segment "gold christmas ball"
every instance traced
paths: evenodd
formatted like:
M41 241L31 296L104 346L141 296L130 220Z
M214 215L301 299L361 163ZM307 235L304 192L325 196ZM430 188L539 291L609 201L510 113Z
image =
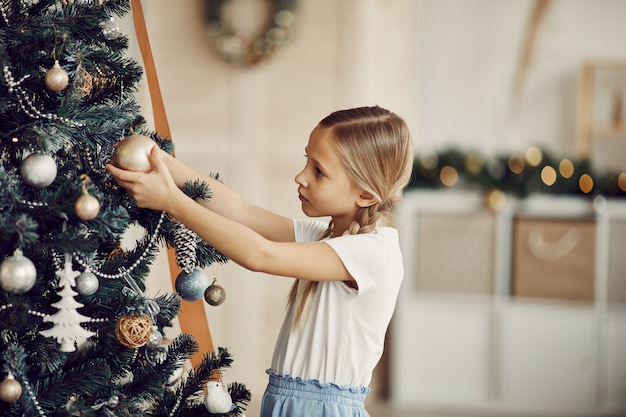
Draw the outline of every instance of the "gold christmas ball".
M16 380L10 372L1 383L0 381L0 400L7 403L12 403L16 401L21 397L22 393L22 387L19 381Z
M147 344L153 332L153 328L152 321L148 315L129 315L120 317L116 323L115 334L122 345L131 348L137 348Z
M100 208L100 204L97 198L91 195L87 194L82 194L76 201L74 207L75 212L77 216L83 220L90 220L94 219L98 215Z
M150 150L157 143L145 135L131 135L122 140L115 149L112 159L113 164L117 167L128 170L140 172L149 172L152 167L148 157Z
M213 306L217 306L222 304L226 298L226 294L225 290L221 285L213 284L205 289L204 295L205 301L209 304Z
M68 86L69 82L69 78L68 74L64 69L60 67L58 59L53 66L46 73L44 77L44 82L46 86L49 90L57 92L62 90Z

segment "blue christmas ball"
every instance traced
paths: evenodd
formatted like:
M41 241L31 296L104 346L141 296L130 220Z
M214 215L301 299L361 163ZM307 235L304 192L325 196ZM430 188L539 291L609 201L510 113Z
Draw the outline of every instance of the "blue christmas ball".
M210 283L208 278L200 269L194 269L190 274L183 271L177 276L175 284L177 293L186 301L197 301L204 297L204 292Z

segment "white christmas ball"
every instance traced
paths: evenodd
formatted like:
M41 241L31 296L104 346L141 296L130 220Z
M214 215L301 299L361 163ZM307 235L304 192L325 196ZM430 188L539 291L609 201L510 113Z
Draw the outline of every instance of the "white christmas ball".
M16 249L11 257L4 260L0 266L0 284L5 291L14 294L21 294L26 292L32 288L35 283L37 275L36 267L31 260L24 256L20 249Z
M116 167L137 172L148 172L152 169L150 161L148 157L151 149L157 143L148 137L143 135L131 135L122 140L117 146L112 157L112 162Z
M232 410L232 400L228 392L220 381L208 381L206 385L207 392L204 399L204 403L208 411L215 414L223 414Z
M45 188L53 182L57 174L57 168L55 160L50 155L37 153L32 153L22 161L20 169L20 174L25 183L37 189Z

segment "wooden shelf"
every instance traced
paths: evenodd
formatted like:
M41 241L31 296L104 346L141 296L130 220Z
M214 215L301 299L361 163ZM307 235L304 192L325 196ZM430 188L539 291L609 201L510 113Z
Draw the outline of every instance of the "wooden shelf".
M626 60L606 60L592 60L584 62L581 68L579 86L579 101L577 135L578 151L581 157L591 157L592 140L604 138L626 138L626 126L623 122L618 125L611 125L608 120L606 122L598 120L595 107L596 95L600 91L606 95L605 102L615 98L603 91L599 77L604 74L619 75L619 85L608 89L614 94L619 92L626 100ZM623 108L617 110L625 119Z

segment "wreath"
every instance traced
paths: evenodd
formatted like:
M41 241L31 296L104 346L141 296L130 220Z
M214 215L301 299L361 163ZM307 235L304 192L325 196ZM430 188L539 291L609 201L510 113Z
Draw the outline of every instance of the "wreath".
M297 0L272 0L268 1L271 11L271 17L259 34L252 35L247 32L238 30L223 18L223 9L229 0L205 0L205 18L208 24L208 33L214 44L215 49L220 57L228 62L244 66L255 66L266 60L278 55L283 55L291 49L291 38L294 30L296 19L295 11L297 6Z

